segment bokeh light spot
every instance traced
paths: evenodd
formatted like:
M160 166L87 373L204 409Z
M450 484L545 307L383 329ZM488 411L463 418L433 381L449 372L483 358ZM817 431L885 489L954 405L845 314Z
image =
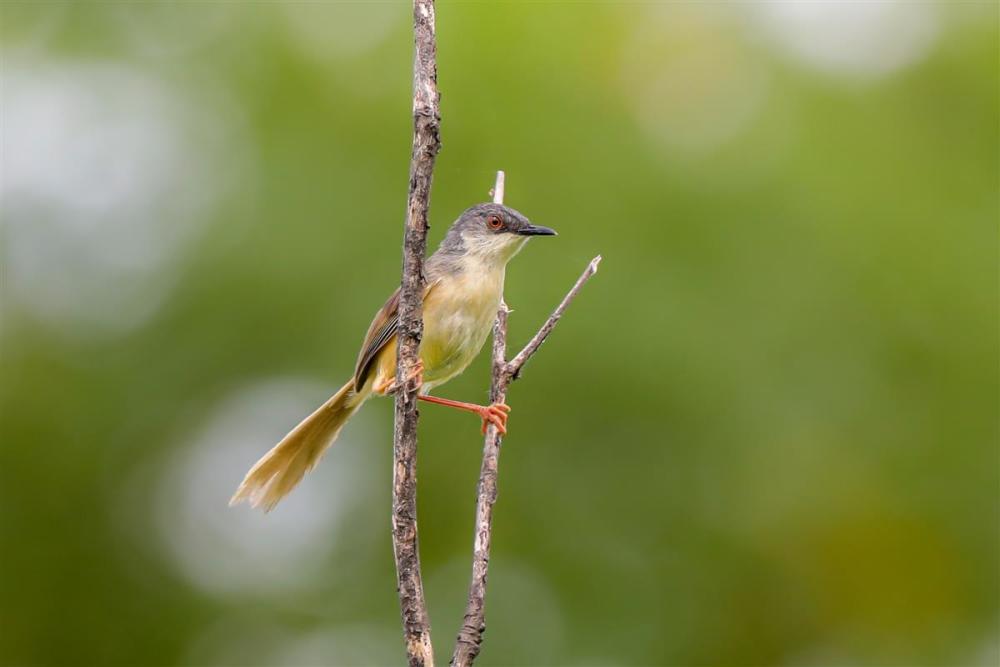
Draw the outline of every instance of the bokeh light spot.
M229 497L251 465L334 389L306 381L277 379L253 384L237 391L221 405L185 447L179 447L163 476L157 502L157 521L167 549L180 572L200 589L219 595L255 593L269 594L295 590L312 582L338 540L341 518L352 509L374 472L370 449L356 445L365 440L366 419L359 415L339 439L336 446L289 496L269 515L244 506L228 508Z

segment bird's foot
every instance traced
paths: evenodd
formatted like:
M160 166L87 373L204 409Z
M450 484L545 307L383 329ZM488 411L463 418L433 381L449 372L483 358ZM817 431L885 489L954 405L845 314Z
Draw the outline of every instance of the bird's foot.
M415 383L415 386L418 390L423 384L423 378L424 364L422 360L418 359L415 366L405 380L406 384L412 381Z
M506 425L511 407L504 403L496 403L486 406L426 395L419 395L417 399L477 414L482 420L482 433L486 433L489 425L493 424L503 436L507 431Z
M398 383L393 379L387 379L382 382L373 384L373 391L382 395L391 394L395 394L399 387ZM407 376L404 383L415 381L415 385L418 390L423 385L423 377L424 365L422 360L418 360L416 365Z
M481 433L486 434L489 425L493 424L502 435L506 435L507 431L506 425L511 407L504 403L494 403L488 406L480 406L478 413L482 419L482 424Z
M373 392L379 395L385 395L389 393L389 389L395 384L394 380L390 378L386 378L382 380L376 380L373 384L372 388Z

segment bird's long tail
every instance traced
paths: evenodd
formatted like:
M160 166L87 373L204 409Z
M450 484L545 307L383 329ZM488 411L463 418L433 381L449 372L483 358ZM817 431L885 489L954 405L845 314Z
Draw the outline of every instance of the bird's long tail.
M268 512L299 483L303 477L319 460L336 439L342 427L368 397L368 392L357 393L353 378L321 406L301 422L251 468L230 501L231 506L246 500L252 507L261 507Z

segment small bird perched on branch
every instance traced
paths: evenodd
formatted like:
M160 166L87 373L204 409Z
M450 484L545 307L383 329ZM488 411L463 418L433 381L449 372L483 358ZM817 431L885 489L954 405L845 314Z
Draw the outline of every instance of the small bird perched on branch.
M423 297L423 334L418 367L414 377L419 387L418 399L474 413L482 418L483 432L491 422L504 434L509 406L502 404L484 406L429 396L427 392L463 372L480 351L487 337L502 298L506 264L532 236L553 236L554 229L534 225L518 211L498 203L485 203L468 208L450 228L438 249L425 263L427 283ZM298 425L252 467L230 501L231 506L245 500L268 511L289 493L330 447L346 422L372 394L388 395L396 390L397 347L396 336L400 292L398 288L376 315L369 328L356 363L354 376L333 396Z

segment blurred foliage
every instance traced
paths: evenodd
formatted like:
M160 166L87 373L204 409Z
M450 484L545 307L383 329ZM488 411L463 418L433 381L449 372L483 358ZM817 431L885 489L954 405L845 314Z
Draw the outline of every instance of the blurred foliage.
M531 243L508 271L512 348L527 339L594 254L604 254L603 266L511 392L512 431L502 456L482 665L997 665L998 656L998 275L998 9L990 3L842 3L812 37L801 24L771 23L771 4L441 3L437 17L444 148L435 173L431 244L464 208L485 198L496 168L508 171L508 202L561 236ZM0 663L11 665L400 664L401 652L389 533L391 404L374 400L296 494L300 503L267 516L222 508L247 466L348 374L369 318L397 282L411 132L409 5L394 3L13 3L0 4L4 162L2 337L0 341ZM439 659L444 663L460 621L467 578L480 439L473 419L425 407L421 423L420 516L422 557ZM466 400L485 399L489 367L484 357L441 393ZM864 24L876 4L916 21L912 39L903 20ZM310 497L345 508L328 531L309 519L326 509ZM145 192L160 192L154 203L130 210L116 192ZM297 386L279 419L267 412L286 390ZM829 68L808 56L833 43Z

